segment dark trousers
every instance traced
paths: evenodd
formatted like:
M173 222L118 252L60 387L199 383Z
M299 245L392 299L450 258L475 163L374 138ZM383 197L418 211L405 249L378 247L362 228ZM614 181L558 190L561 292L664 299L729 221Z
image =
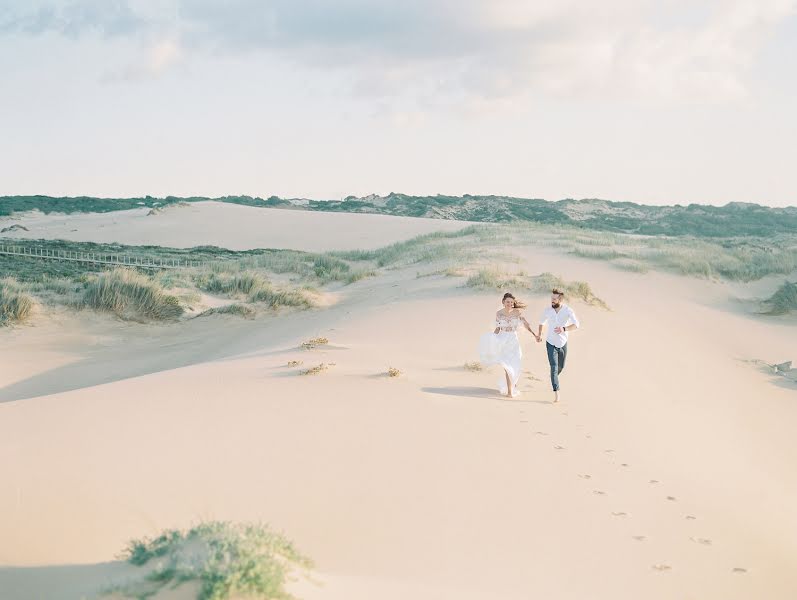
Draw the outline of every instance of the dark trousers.
M564 370L567 353L567 343L562 348L558 348L548 342L546 342L547 353L550 366L550 375L553 391L557 391L560 389L559 382L559 374Z

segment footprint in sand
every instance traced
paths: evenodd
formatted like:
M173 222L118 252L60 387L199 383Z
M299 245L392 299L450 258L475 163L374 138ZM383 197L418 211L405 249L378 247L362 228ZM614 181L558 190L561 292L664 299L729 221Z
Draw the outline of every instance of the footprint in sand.
M736 567L732 569L733 574L734 573L738 573L740 574L744 573L747 573L747 569L738 567Z
M603 451L606 452L604 453L610 454L614 452L614 450L612 449L607 449Z
M554 448L558 450L562 450L566 449L565 447L558 445L554 445Z
M540 431L535 431L536 436L537 435L541 435L545 436L550 435L546 432Z
M585 438L590 439L591 439L592 436L590 435L585 435Z
M665 498L669 501L677 501L677 498L673 496L668 496Z
M630 466L628 463L621 463L621 467L626 467L626 468Z
M626 517L628 513L624 512L611 512L612 516L619 517Z
M578 474L579 478L586 479L591 479L591 475L587 474Z
M593 490L593 494L598 495L606 495L606 492L605 492L601 490Z
M530 421L526 420L520 420L520 423L527 423Z
M672 566L665 564L655 564L657 565L652 565L652 568L659 571L667 571L671 570Z
M698 518L692 515L686 515L686 520L695 520Z
M637 541L644 541L647 539L646 536L642 535L635 535L637 536L632 536L633 539Z
M648 483L652 484L656 484L661 483L658 480L652 479L648 481L650 482Z
M691 537L689 539L694 542L703 545L712 545L712 540L707 538Z

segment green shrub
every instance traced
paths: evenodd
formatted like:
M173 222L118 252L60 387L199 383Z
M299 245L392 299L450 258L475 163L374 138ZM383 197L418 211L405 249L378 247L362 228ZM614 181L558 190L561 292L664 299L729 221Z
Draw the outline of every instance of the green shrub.
M96 309L109 311L123 318L142 317L159 320L176 319L184 312L177 298L164 292L163 288L146 275L130 269L119 268L99 275L87 285L83 298L84 305Z
M768 313L774 315L781 315L789 313L793 311L797 311L797 282L791 282L785 281L775 293L764 303Z
M207 522L185 531L169 530L154 538L130 541L121 558L138 567L153 566L137 579L133 578L120 585L112 587L108 592L120 592L140 598L152 597L168 586L172 588L187 582L197 582L200 587L198 600L226 600L239 597L265 598L277 600L287 600L293 598L285 589L288 574L295 568L308 568L313 565L310 560L299 553L285 537L270 530L267 526L256 524L235 524L224 522Z
M31 315L35 304L32 297L19 289L18 285L12 280L7 279L0 282L0 326L5 326L16 323L21 323L27 320Z

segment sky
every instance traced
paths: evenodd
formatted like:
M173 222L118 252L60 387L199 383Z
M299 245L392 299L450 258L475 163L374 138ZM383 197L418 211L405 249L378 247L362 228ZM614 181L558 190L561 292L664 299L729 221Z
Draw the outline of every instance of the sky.
M329 199L395 192L419 195L492 194L544 199L595 198L651 204L754 202L775 207L797 204L797 0L335 0L0 0L0 195L33 194L112 197L253 195Z

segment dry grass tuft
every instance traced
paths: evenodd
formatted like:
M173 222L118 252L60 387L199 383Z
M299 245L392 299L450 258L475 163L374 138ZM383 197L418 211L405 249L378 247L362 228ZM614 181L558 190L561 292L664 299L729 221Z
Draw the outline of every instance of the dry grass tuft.
M24 322L31 316L34 306L34 301L31 296L16 288L13 280L6 280L0 283L0 326Z
M484 370L481 364L482 363L477 362L473 361L475 362L467 362L464 364L464 368L469 371L476 372Z
M332 367L334 363L321 363L315 366L301 371L300 374L303 375L317 375L324 372L328 370L331 365Z
M388 377L398 377L402 375L402 371L398 369L390 366L387 372Z
M291 360L287 362L287 367L294 367L299 366L303 364L303 361L297 360Z
M175 296L166 293L162 287L148 276L131 269L120 268L102 274L89 282L85 290L83 300L84 304L92 308L109 311L123 318L143 317L160 320L176 319L184 312Z
M323 345L327 345L330 341L325 337L318 337L310 339L304 342L300 345L301 349L310 350Z

